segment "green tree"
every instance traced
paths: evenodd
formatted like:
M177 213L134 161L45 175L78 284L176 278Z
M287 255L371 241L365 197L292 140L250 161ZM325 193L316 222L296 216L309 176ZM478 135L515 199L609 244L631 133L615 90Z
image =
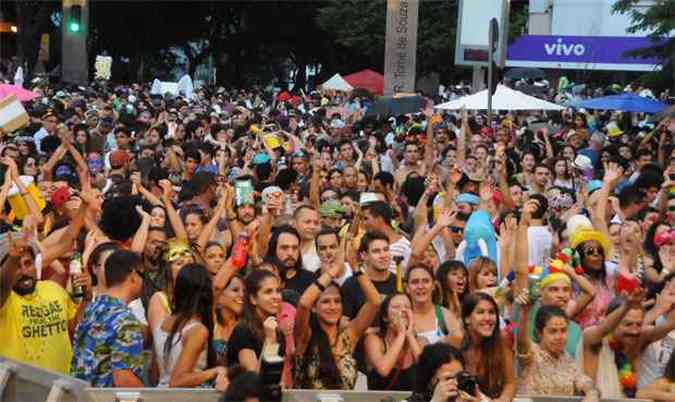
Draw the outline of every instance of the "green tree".
M386 0L359 1L361 0L332 0L326 2L319 8L317 18L320 27L333 37L335 45L333 49L336 54L327 66L331 73L337 71L348 73L366 67L383 71L386 27ZM417 54L416 61L418 76L433 72L439 72L444 79L453 73L452 63L455 43L457 12L457 0L421 0L419 12Z
M663 61L663 68L661 72L651 74L648 78L654 82L660 82L664 86L669 86L675 90L675 38L670 35L675 29L675 0L657 0L653 5L638 7L639 0L618 0L614 6L613 12L630 15L632 23L627 32L634 33L642 31L651 32L647 35L653 42L653 46L632 52L635 56L650 57L657 57Z

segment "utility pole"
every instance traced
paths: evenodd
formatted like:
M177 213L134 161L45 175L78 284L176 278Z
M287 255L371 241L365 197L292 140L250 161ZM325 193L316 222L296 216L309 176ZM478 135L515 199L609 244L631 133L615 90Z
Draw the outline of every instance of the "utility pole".
M89 74L87 50L87 40L89 29L89 0L63 0L62 39L62 47L61 78L63 82L75 84L87 84Z

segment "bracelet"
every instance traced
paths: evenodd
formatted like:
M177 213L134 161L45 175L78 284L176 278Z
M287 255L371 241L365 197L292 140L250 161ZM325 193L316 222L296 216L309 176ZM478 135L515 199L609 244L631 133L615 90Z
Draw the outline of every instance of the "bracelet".
M326 288L325 286L320 283L319 278L318 278L314 280L313 284L322 292L324 292Z

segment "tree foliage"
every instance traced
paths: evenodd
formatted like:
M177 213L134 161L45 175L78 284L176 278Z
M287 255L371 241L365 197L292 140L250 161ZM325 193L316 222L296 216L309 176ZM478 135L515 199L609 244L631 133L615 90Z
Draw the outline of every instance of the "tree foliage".
M614 12L630 15L632 23L628 30L631 34L643 31L648 32L648 37L652 39L653 46L633 52L636 55L646 57L655 57L663 60L663 70L656 74L666 79L675 90L675 37L672 37L672 33L675 29L675 0L658 0L648 6L639 6L640 0L618 0L614 5Z
M372 68L383 72L386 25L386 0L361 1L357 0L331 0L319 8L317 18L320 27L329 33L337 45L336 49L347 56L334 66L339 71L347 73L362 68ZM445 75L452 73L452 63L456 32L457 0L436 0L428 1L422 0L420 4L418 24L417 63L418 75L433 72L439 72Z

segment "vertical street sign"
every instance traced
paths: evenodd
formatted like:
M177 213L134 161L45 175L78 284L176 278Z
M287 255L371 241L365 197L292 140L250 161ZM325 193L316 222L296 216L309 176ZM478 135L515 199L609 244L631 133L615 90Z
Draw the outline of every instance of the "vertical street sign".
M416 55L418 22L419 0L387 0L387 17L385 51L384 96L391 96L403 92L411 93L415 91Z

